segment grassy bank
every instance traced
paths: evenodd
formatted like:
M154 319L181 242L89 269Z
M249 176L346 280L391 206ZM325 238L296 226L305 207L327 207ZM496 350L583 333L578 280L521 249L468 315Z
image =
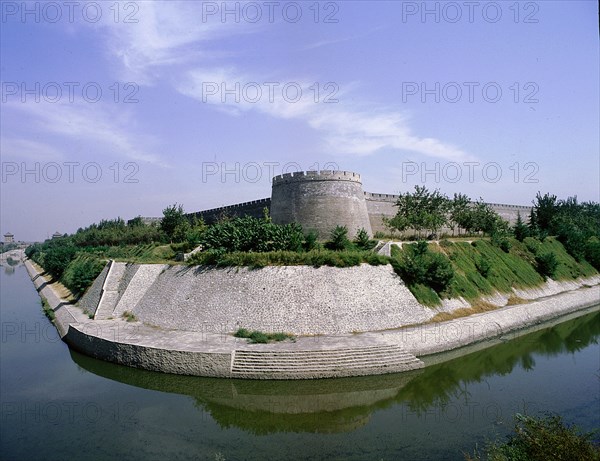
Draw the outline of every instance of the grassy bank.
M436 290L425 284L418 283L408 284L411 291L421 303L432 306L439 305L442 298L462 297L471 302L479 300L482 296L495 294L495 292L510 293L513 288L526 289L542 285L548 276L555 280L572 280L597 274L596 270L585 260L576 261L556 238L549 237L542 241L527 237L522 243L515 239L510 239L510 250L506 251L486 240L454 242L443 240L438 243L429 243L428 250L448 260L453 270L453 277L444 290ZM402 249L392 246L392 259L401 260L406 257L407 248ZM550 268L542 263L547 260L552 260L555 264Z

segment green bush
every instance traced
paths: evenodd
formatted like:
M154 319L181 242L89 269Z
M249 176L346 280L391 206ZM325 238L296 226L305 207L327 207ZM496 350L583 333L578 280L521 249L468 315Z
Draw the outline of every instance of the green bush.
M39 263L42 267L56 278L60 279L69 264L75 257L77 253L77 249L67 241L63 242L63 239L57 239L51 241L45 248L35 255L34 260Z
M314 250L307 252L280 251L260 253L252 252L238 252L228 253L222 250L209 250L196 253L187 260L188 265L202 265L222 267L243 267L258 268L276 265L307 265L315 267L325 266L342 267L350 267L365 263L375 266L389 264L389 258L369 251L361 251L351 250L343 251L321 250Z
M82 295L85 291L93 282L103 269L105 263L93 257L82 255L74 259L68 266L64 272L61 281L74 295L78 296Z
M600 240L596 237L592 237L586 242L585 249L585 259L596 269L600 271Z
M543 254L536 255L535 259L536 263L536 269L541 276L548 277L553 277L555 273L558 266L558 261L555 254L553 252L541 253Z
M421 241L416 244L404 245L403 250L397 259L392 259L392 265L397 274L402 278L409 287L419 284L431 288L437 293L441 293L447 289L452 281L454 276L454 272L450 260L444 255L440 253L436 253L429 251L426 241Z
M487 278L489 274L491 269L491 265L488 259L482 256L476 262L476 268L478 272L482 277Z
M217 223L207 228L203 233L200 242L207 250L215 250L227 252L260 252L283 251L300 251L305 240L301 226L295 223L284 225L273 224L269 219L260 219L249 217L231 219Z
M235 337L240 338L249 339L251 343L268 343L272 341L283 341L287 339L296 339L293 335L281 332L273 333L266 333L259 331L250 331L244 328L239 328L234 335Z
M370 239L367 232L363 227L357 233L354 240L354 244L358 249L365 250L369 250L373 248L378 243L375 241Z
M336 251L341 251L346 249L350 247L351 243L348 238L348 230L346 226L340 226L338 225L331 231L330 240L326 242L325 247L328 249Z
M484 459L499 461L596 461L600 460L600 449L592 443L593 433L582 434L577 427L565 425L559 415L549 415L539 418L518 414L515 417L516 423L514 429L514 434L510 435L507 442L503 443L494 442L488 445L485 458L477 453L473 456L465 455L466 461L480 461Z
M307 235L306 233L303 244L303 249L306 251L310 251L319 248L318 237L317 233L313 231L310 231Z

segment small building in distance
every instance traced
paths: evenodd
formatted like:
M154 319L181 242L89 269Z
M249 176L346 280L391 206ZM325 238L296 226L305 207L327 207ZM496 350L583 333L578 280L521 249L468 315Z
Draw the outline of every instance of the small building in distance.
M14 234L8 232L4 234L4 243L14 243Z
M63 236L63 234L62 234L57 231L58 232L56 232L52 235L52 239L54 239L59 238Z

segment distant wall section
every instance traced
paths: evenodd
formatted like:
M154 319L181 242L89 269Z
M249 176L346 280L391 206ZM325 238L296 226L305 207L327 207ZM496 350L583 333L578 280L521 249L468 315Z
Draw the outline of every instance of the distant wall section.
M265 208L270 210L271 206L271 198L266 198L223 207L216 208L189 214L192 216L201 217L207 224L211 224L217 221L223 217L236 217L249 216L257 218L263 217Z
M365 192L364 194L371 227L374 233L379 232L389 233L389 229L383 224L383 218L391 218L395 216L398 209L395 205L400 195L384 194L380 194ZM524 221L527 221L532 208L528 206L489 203L492 209L503 219L514 225L519 214ZM452 229L444 228L442 233L451 233Z

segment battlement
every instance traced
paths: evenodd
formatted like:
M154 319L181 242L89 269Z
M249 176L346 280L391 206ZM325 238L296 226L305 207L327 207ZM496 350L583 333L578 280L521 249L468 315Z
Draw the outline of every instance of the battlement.
M262 199L256 200L211 209L188 214L188 216L194 216L204 219L205 222L209 224L216 222L224 216L235 217L250 216L258 218L262 217L264 212L264 208L270 209L271 205L271 198L266 198Z
M362 184L360 174L348 171L341 171L324 170L320 171L301 171L275 176L273 179L273 186L295 182L316 181L350 181Z
M364 192L365 198L367 200L379 201L384 202L391 202L396 203L398 199L400 196L399 195L389 194L382 194L376 193Z

